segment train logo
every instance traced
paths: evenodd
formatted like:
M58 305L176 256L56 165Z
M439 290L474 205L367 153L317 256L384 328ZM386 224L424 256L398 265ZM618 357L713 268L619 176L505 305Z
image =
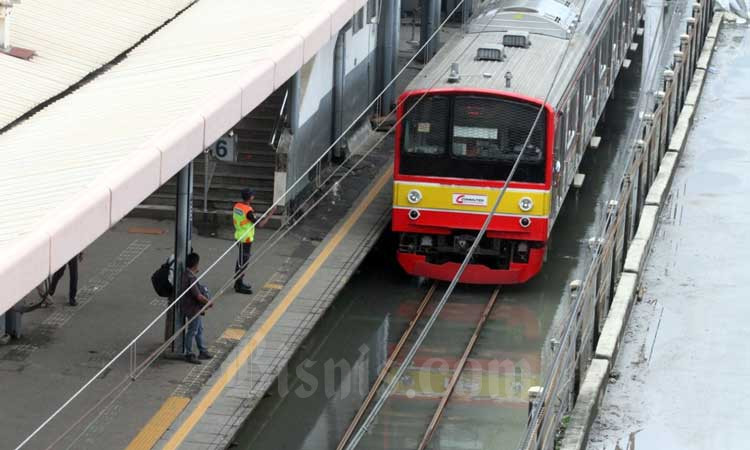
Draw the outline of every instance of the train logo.
M459 205L474 206L488 206L488 197L485 195L459 194L452 194L452 200L453 204Z

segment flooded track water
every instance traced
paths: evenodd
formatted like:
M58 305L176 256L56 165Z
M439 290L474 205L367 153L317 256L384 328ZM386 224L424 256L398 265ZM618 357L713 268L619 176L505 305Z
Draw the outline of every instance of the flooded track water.
M527 388L541 384L544 368L551 355L550 338L557 335L567 311L569 282L582 277L589 263L588 238L597 235L607 203L617 190L631 146L626 142L642 85L642 58L638 52L629 70L622 70L599 133L603 139L599 149L588 151L580 170L587 175L583 188L570 192L553 231L547 262L539 275L524 285L503 287L428 449L516 449L527 423ZM248 420L231 448L247 449L335 449L392 350L408 325L428 287L418 287L398 269L391 235L386 235L326 314L286 370ZM457 362L471 335L492 289L487 287L458 286L408 370L357 449L412 449L417 448ZM683 28L680 20L667 21L672 9L665 11L660 3L647 5L646 41L672 42L674 34L666 27ZM664 65L660 62L647 65L659 73ZM661 53L647 45L645 55ZM687 2L670 2L671 8L684 6ZM429 305L424 318L431 313Z

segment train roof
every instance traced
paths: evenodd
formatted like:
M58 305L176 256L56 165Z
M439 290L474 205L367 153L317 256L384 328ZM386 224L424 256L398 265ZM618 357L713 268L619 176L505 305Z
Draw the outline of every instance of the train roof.
M593 37L596 26L612 1L576 0L564 3L557 0L496 0L489 3L467 26L464 31L451 38L408 86L406 90L417 90L434 88L465 88L469 87L504 91L541 99L545 97L554 78L557 67L563 68L547 101L555 107L561 101L568 84ZM506 35L529 39L530 45L526 47L502 44ZM458 80L449 80L452 63L457 63ZM506 73L510 73L510 88L506 87ZM504 54L501 61L493 60L500 52ZM570 42L571 47L565 55L565 49ZM481 49L483 59L477 59Z

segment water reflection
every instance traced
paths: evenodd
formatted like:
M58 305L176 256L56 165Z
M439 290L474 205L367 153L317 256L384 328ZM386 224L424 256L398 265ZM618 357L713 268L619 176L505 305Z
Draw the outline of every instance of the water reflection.
M641 70L662 71L664 60L641 64L640 57L635 57L630 69L621 75L602 130L602 146L585 157L580 170L587 175L583 188L570 194L553 231L548 259L541 274L525 285L505 288L475 348L430 447L437 449L514 449L527 424L527 388L539 384L550 358L549 339L558 335L567 311L567 283L581 277L588 264L588 239L598 233L605 204L618 190L623 169L630 156L627 138L643 87L650 85ZM425 289L419 289L400 273L387 241L383 243L384 251L368 258L360 274L347 286L284 373L256 409L236 439L234 449L334 449L412 316ZM358 448L367 449L416 449L489 295L480 288L463 287L452 298L392 396ZM647 4L644 55L660 55L661 48L652 50L651 42L673 36L681 25L679 18L671 19L671 8L665 16L662 2ZM670 8L685 6L686 2L670 2Z

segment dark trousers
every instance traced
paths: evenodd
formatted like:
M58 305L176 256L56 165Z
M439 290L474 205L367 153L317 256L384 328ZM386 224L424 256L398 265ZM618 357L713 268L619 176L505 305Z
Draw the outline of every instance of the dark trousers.
M69 293L69 302L76 301L78 278L78 256L76 255L66 264L69 269L70 278ZM64 274L66 266L65 265L54 273L49 288L49 294L53 295L56 289L58 283Z
M244 271L250 259L252 242L248 243L238 243L238 256L235 268L235 284L239 284L243 282Z

